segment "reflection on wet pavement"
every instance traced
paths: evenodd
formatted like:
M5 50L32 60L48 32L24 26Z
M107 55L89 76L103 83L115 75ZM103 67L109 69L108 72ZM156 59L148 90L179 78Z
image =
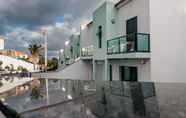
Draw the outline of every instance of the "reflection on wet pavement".
M131 82L111 81L113 82L105 81L89 81L71 80L43 79L39 79L40 84L39 89L34 92L32 83L29 88L32 88L23 94L12 97L6 100L9 106L15 109L25 118L168 118L185 118L186 105L186 101L184 98L186 98L186 92L183 96L185 97L178 99L181 94L180 92L184 92L185 89L184 84L177 84L175 88L173 84L164 84L148 82ZM166 99L170 99L170 101Z

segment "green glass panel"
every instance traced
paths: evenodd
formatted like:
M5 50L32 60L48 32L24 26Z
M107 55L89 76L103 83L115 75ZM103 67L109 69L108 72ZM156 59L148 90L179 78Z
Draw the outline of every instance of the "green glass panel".
M119 53L119 40L117 39L112 40L108 41L108 52L111 53Z
M120 52L126 52L127 50L127 42L126 37L121 37L120 40Z
M137 47L138 47L137 51L148 52L149 50L149 35L145 34L138 34L138 38L137 41L138 39L137 43L138 41Z

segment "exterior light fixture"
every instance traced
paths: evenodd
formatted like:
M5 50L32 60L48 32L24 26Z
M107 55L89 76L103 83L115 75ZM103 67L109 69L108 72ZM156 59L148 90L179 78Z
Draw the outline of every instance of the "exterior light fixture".
M28 90L29 88L29 86L25 86L25 90Z
M82 51L85 52L86 50L86 48L82 48Z
M73 99L71 95L67 95L67 97L70 101L71 100Z
M75 63L76 62L80 60L80 57L79 57L75 59Z
M115 24L116 20L115 22L115 18L112 18L111 21L112 24Z
M1 100L0 98L1 102L5 102L5 98L1 98Z
M23 91L24 89L23 85L22 87L21 85L20 90Z
M85 25L81 25L81 30L83 30L87 27Z
M61 48L60 53L63 53L64 51L64 49L62 49Z
M65 41L65 46L68 46L70 42L69 41Z
M65 93L66 90L63 86L62 91L64 91Z

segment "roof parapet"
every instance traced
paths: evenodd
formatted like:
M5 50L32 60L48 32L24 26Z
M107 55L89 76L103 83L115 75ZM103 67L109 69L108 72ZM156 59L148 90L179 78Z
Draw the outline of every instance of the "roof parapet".
M120 0L119 2L115 4L115 7L118 9L122 7L132 1L133 0Z

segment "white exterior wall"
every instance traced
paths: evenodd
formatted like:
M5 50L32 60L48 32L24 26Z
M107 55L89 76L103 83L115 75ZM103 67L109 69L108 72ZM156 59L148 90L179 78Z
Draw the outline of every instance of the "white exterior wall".
M117 30L115 34L113 33L110 34L112 38L124 35L126 35L126 21L136 16L137 16L138 20L138 32L141 33L150 33L150 24L149 20L150 22L149 11L149 0L133 0L127 4L119 9L117 14L115 27L118 27L114 29L118 29Z
M151 49L152 53L151 58L151 77L153 81L160 82L186 82L186 51L185 53L186 47L186 0L150 0L150 15L151 23L150 27L151 33Z
M113 11L113 13L110 14L110 20L115 17L116 22L114 23L116 24L111 24L111 22L109 22L110 29L108 29L109 33L108 34L108 39L112 39L116 37L126 35L126 21L132 18L137 16L138 22L138 32L141 33L150 33L150 25L149 6L149 0L132 0L132 1L117 10L117 11ZM151 76L150 75L150 60L149 60L144 64L142 64L143 59L136 60L130 59L132 60L125 60L125 59L121 61L112 61L111 59L111 63L113 67L112 69L113 71L113 80L119 80L119 66L126 66L137 67L138 69L138 80L141 81L150 81ZM117 13L114 16L114 12ZM113 56L114 58L114 55Z
M93 45L93 23L91 24L90 25L85 27L85 28L81 30L81 46L83 47L87 47L91 45Z
M105 61L96 61L95 66L96 70L95 75L96 78L95 79L99 81L102 80L109 80L106 78L105 67Z
M105 3L97 9L93 14L93 38L94 42L93 40L94 44L93 42L94 46L94 59L97 60L105 60L106 58L106 46L107 42L106 44L107 36L106 38L107 32L107 24L106 26L107 22L107 4ZM98 49L98 35L97 37L98 27L101 26L102 26L102 46L101 50L99 47Z
M13 65L16 70L19 66L23 66L21 67L26 68L29 72L33 72L38 71L40 70L34 70L34 65L30 63L20 60L18 60L18 59L6 56L0 55L0 61L4 62L3 63L2 67L5 68L5 66L8 66L6 65L10 66L10 64L14 64ZM37 66L36 68L38 68Z
M137 67L138 69L138 81L150 81L150 61L146 60L145 61L139 60L124 60L120 61L113 61L109 63L111 63L113 72L112 73L112 79L114 80L118 80L120 79L120 75L118 74L120 74L119 69L120 66L122 66Z
M1 39L1 36L0 38L0 50L4 50L4 39Z

